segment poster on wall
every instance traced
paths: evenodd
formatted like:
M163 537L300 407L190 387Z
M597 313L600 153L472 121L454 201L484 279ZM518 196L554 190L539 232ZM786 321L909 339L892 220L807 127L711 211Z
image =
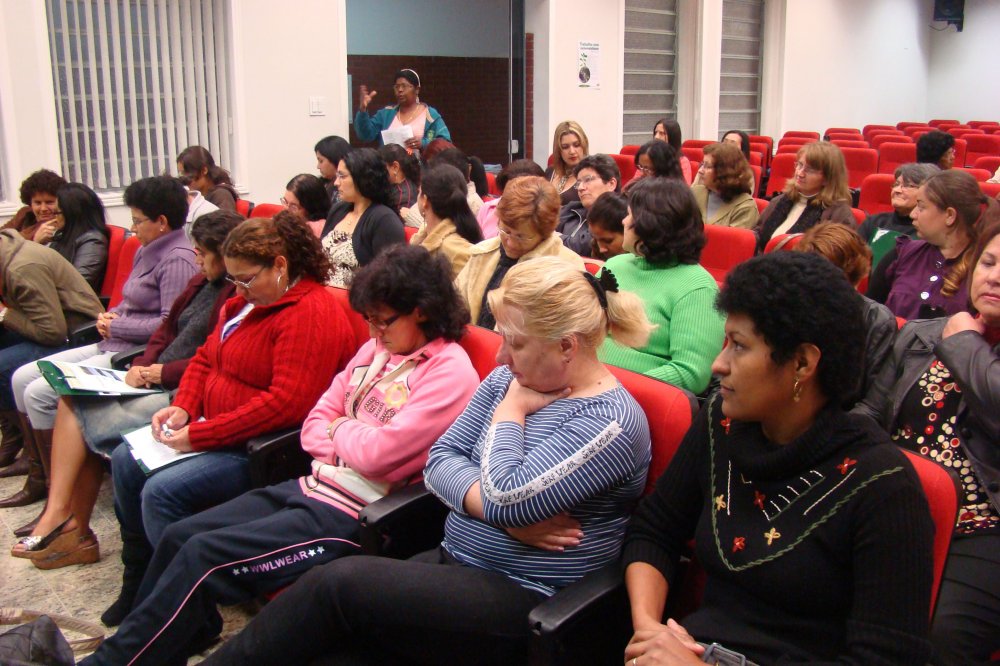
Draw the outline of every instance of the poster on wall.
M600 42L584 41L578 42L578 55L577 68L578 86L582 88L589 88L600 89Z

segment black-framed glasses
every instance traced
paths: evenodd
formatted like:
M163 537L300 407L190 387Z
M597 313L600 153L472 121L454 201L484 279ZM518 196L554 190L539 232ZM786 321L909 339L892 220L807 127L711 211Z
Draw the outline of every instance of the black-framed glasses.
M370 327L380 332L384 332L402 316L404 316L398 313L392 316L391 316L384 320L379 319L368 315L363 315L363 317Z
M265 268L261 268L256 274L247 281L242 281L231 276L227 275L225 279L236 287L249 291L251 288L253 283Z

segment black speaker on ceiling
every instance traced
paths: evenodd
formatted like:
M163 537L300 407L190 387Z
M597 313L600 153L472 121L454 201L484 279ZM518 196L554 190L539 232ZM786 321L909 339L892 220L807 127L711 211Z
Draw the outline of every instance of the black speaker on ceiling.
M935 0L934 5L934 9L933 20L946 22L951 25L955 25L958 32L962 32L964 20L964 0Z

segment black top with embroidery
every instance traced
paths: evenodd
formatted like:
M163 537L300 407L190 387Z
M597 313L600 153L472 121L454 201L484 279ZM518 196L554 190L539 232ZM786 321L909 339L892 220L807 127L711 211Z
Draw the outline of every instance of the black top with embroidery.
M821 412L808 432L783 447L767 441L758 423L730 422L721 412L721 400L716 396L699 414L670 465L636 513L625 541L624 563L648 562L671 580L684 545L694 536L697 559L708 575L701 607L681 622L699 641L716 641L760 663L923 664L929 659L928 621L932 575L933 524L916 475L904 456L870 420L831 407Z
M961 506L955 533L963 535L993 534L1000 530L1000 516L993 506L981 482L976 475L963 449L960 431L956 426L962 390L951 376L950 371L937 358L906 395L896 420L897 426L890 437L897 443L955 471L962 485Z

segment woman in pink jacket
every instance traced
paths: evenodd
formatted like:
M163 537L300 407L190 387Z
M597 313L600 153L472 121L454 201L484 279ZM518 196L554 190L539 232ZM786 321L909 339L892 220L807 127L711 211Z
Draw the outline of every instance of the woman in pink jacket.
M470 316L453 285L449 265L418 246L394 246L359 271L352 283L350 305L367 319L373 336L336 378L307 417L300 436L303 448L314 457L310 475L248 493L166 528L131 610L119 629L86 663L169 664L191 653L220 632L223 623L215 604L235 604L288 586L310 568L341 556L359 553L357 513L369 503L407 484L420 482L430 447L462 412L478 385L478 377L465 351L457 343Z

